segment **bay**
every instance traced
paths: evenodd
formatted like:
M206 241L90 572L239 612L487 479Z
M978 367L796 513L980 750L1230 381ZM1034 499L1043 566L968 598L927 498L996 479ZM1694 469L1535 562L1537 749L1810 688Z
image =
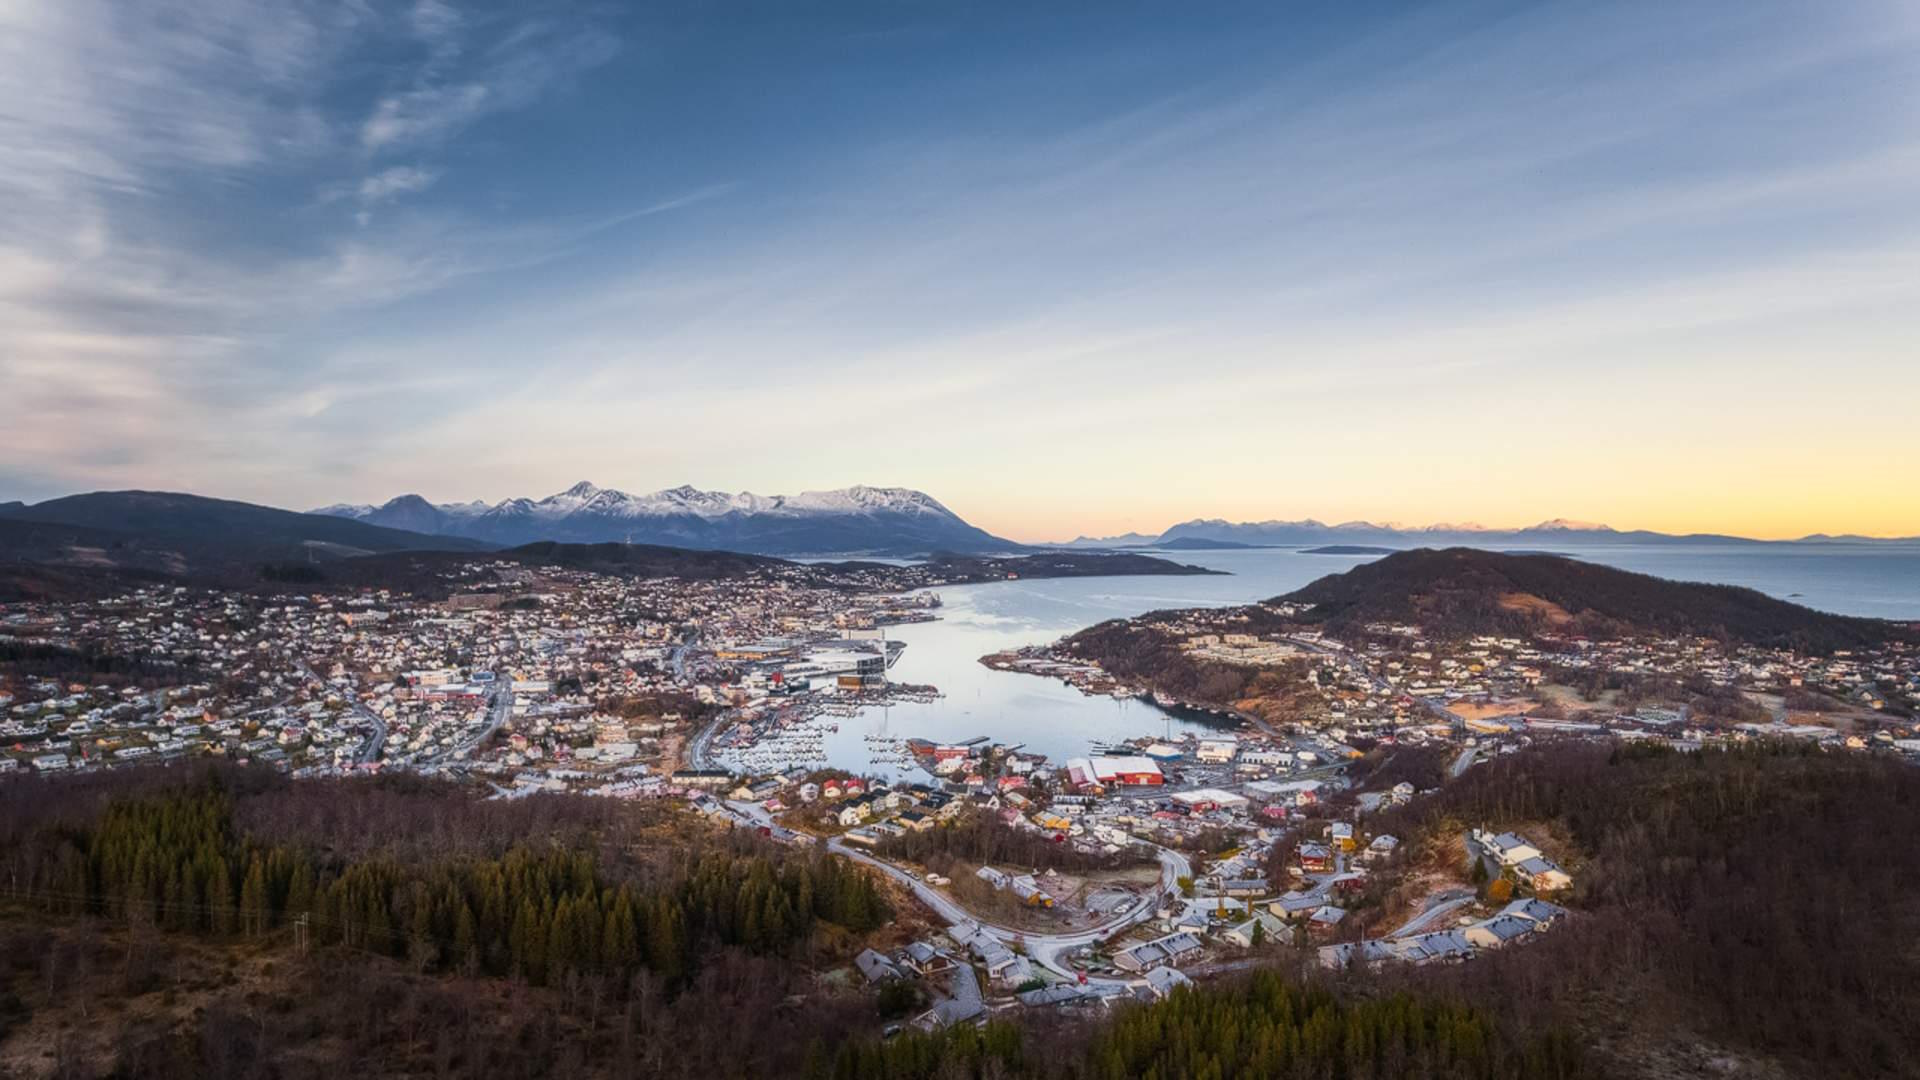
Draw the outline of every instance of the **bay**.
M920 738L949 743L979 737L1046 755L1055 763L1087 751L1091 743L1206 730L1203 724L1171 715L1149 702L1087 696L1057 680L993 670L978 662L985 655L1026 645L1044 644L1108 619L1132 617L1156 609L1242 604L1272 597L1379 556L1315 555L1288 548L1167 553L1169 558L1227 572L1221 576L1129 577L1027 579L939 589L943 602L939 621L895 628L907 647L890 674L895 681L935 685L945 696L933 702L870 708L825 737L824 749L830 764L859 772L899 776L919 774L873 751L879 739ZM1740 585L1821 610L1880 618L1920 619L1920 545L1784 544L1701 544L1693 545L1619 545L1556 548L1557 553L1671 579Z

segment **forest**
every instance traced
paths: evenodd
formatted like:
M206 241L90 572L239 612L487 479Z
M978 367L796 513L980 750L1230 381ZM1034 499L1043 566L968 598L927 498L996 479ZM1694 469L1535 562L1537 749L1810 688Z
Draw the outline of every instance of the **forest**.
M70 648L54 644L0 639L0 675L23 679L83 680L114 686L134 685L147 688L178 683L199 675L198 668L136 653L120 653L97 647Z
M1066 1038L1044 1039L1008 1022L900 1038L888 1043L847 1041L830 1059L818 1051L808 1057L803 1076L823 1080L935 1080L947 1077L1057 1077L1084 1080L1227 1080L1235 1077L1370 1080L1410 1077L1565 1080L1596 1075L1568 1031L1556 1029L1516 1038L1486 1012L1457 1002L1402 993L1345 997L1271 970L1204 989L1182 989L1155 1006L1122 1010L1110 1021L1085 1027Z
M884 924L891 911L870 877L829 856L796 854L733 838L684 845L664 868L614 875L590 846L554 843L555 836L511 838L499 852L410 850L406 843L345 852L240 828L235 788L258 803L275 782L237 770L212 770L179 788L110 799L91 821L6 821L5 895L62 915L99 915L112 921L225 940L263 937L297 925L303 941L407 960L414 968L516 977L534 985L560 984L574 975L608 976L621 988L644 968L671 990L687 981L708 948L737 947L755 954L782 955L807 940L817 919L859 933ZM8 800L0 806L23 817L64 817L44 801ZM64 788L46 784L43 793L57 801ZM335 784L333 795L350 800L356 795Z
M1111 855L1083 851L1066 844L1053 842L1051 833L1004 827L992 813L974 810L962 813L947 825L923 832L909 832L883 839L878 850L887 857L913 862L944 873L957 861L975 865L1003 865L1029 870L1090 871L1151 864L1155 861L1146 848L1133 848Z
M983 1027L883 1037L873 994L823 978L865 943L884 948L924 932L897 925L905 913L848 864L710 828L668 806L560 796L488 802L452 785L410 777L316 781L242 768L155 768L0 786L0 1071L31 1060L33 1076L321 1077L348 1062L369 1075L915 1077L1545 1077L1731 1075L1853 1077L1920 1076L1920 961L1913 950L1920 914L1910 888L1920 877L1920 774L1892 760L1768 743L1690 754L1625 745L1563 743L1500 756L1426 797L1369 819L1369 829L1448 844L1469 826L1550 826L1569 843L1573 915L1541 938L1452 967L1318 972L1294 949L1148 1006L1006 1014ZM964 823L932 852L1016 855Z
M1576 918L1534 943L1443 972L1422 970L1404 980L1412 989L1444 983L1523 1026L1574 1024L1636 1071L1658 1072L1658 1055L1686 1046L1714 1047L1732 1058L1780 1063L1793 1076L1872 1077L1920 1075L1920 958L1911 943L1920 938L1920 846L1907 840L1920 831L1920 773L1896 759L1820 750L1811 744L1761 743L1689 754L1628 744L1579 743L1532 749L1477 766L1435 794L1372 819L1370 827L1406 838L1453 837L1472 825L1507 827L1550 821L1564 828L1581 855L1572 865Z

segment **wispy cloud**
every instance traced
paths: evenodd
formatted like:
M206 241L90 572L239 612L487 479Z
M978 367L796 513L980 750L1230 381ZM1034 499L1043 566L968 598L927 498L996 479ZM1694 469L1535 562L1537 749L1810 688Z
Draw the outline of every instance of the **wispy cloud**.
M368 151L379 152L415 143L432 142L450 137L489 113L527 107L555 85L611 60L620 47L617 37L592 27L559 26L536 20L521 23L471 65L457 72L449 71L448 59L462 27L460 19L441 14L439 5L422 4L432 12L423 18L417 6L414 21L432 47L430 57L415 75L409 87L381 96L360 131L360 142Z
M396 23L361 5L308 0L71 0L57 4L0 4L0 381L6 388L8 474L40 476L31 484L138 482L160 457L197 464L174 472L178 483L214 485L279 423L269 417L311 414L315 403L342 399L305 386L313 349L300 343L337 314L417 297L463 278L552 257L571 243L572 226L531 221L471 222L460 209L418 209L368 235L371 212L426 195L447 172L439 163L382 164L341 180L368 123L352 110L357 57L418 41L427 57L398 75L428 97L401 95L394 146L430 129L441 137L493 108L524 107L613 48L612 36L580 22L568 33L525 34L496 18L467 79L458 74L475 30L460 12L435 0L416 2ZM343 201L347 218L299 212L290 188L321 191L320 206ZM459 110L462 95L484 99L454 125L428 118L435 108ZM308 229L287 233L286 211Z
M363 180L359 186L358 195L364 203L377 203L405 194L417 193L426 190L439 178L439 171L415 166L394 166Z
M395 145L438 137L454 132L480 116L488 102L489 88L481 83L463 83L455 85L423 87L389 95L379 102L361 130L361 143L370 150L379 150Z

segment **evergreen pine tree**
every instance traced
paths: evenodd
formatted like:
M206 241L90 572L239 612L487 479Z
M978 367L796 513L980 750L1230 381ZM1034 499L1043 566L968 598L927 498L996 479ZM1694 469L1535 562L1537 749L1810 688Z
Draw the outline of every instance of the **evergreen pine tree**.
M268 919L268 890L264 865L257 854L251 862L240 893L240 915L242 932L250 936L258 936L266 931Z

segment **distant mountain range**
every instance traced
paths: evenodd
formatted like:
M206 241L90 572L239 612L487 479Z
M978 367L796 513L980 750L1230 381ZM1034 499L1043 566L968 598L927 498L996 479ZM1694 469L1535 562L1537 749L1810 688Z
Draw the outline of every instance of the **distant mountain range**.
M859 488L791 497L728 496L682 489L638 499L581 485L557 496L490 517L495 508L438 507L408 497L379 508L331 508L333 513L305 513L180 493L129 491L79 494L32 505L0 503L0 600L61 601L116 594L131 585L170 581L217 587L392 588L427 595L446 589L446 569L472 561L473 554L527 565L572 567L628 576L712 579L786 567L802 580L859 587L997 581L1009 578L1220 573L1138 553L1031 551L982 533L917 491ZM541 532L578 535L618 518L629 533L675 528L689 530L701 542L672 545L544 539L518 544L393 527L382 521L475 531L482 520L504 530L501 520L532 520ZM803 566L765 552L738 552L713 545L730 540L763 547L789 544L809 553L833 547L927 555L908 569L891 562L810 560Z
M1359 521L1330 524L1311 519L1293 521L1231 522L1221 519L1197 519L1173 525L1155 538L1136 533L1107 538L1082 537L1061 546L1071 549L1101 549L1143 547L1192 549L1196 541L1247 547L1284 547L1365 544L1394 549L1451 545L1481 547L1577 545L1779 543L1720 534L1672 534L1643 530L1617 530L1604 524L1556 519L1521 528L1488 528L1469 523L1443 523L1418 528ZM1919 537L1891 539L1813 534L1794 542L1813 543L1914 543Z
M1023 546L971 526L930 496L910 489L860 486L788 496L703 491L686 485L638 496L584 482L541 499L511 498L491 505L481 502L435 504L416 494L402 495L377 506L341 504L319 508L312 513L374 525L508 545L550 540L577 543L619 542L776 555L843 553L910 555L939 551L970 553L1019 551Z

